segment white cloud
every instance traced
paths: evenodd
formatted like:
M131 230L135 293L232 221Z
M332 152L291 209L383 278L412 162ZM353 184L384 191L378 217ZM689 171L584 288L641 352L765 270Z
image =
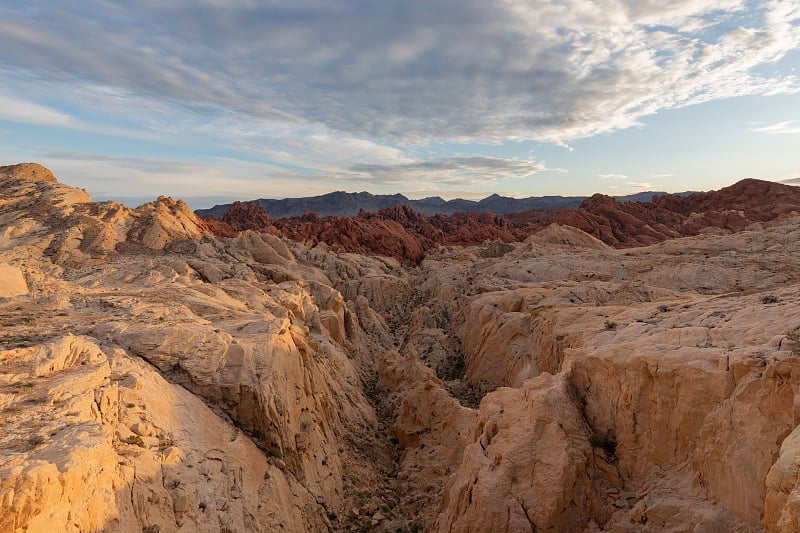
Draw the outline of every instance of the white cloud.
M341 179L354 180L387 185L400 185L405 183L424 182L457 186L467 186L484 184L502 179L520 179L548 170L544 163L531 160L523 160L474 156L472 157L452 157L398 164L370 164L360 163L352 165L334 177Z
M89 0L67 8L62 2L39 2L35 11L0 7L0 41L5 69L24 69L49 82L109 88L114 98L184 107L200 114L219 113L282 124L320 125L334 134L379 142L424 143L434 140L462 142L535 139L564 145L570 140L637 125L642 117L664 109L746 94L770 94L797 90L799 81L788 74L764 77L753 70L800 47L800 10L795 0L678 0L666 3L654 0L507 0L496 3L448 0L371 2L356 0L292 2L146 1L121 8L102 0Z
M648 188L653 188L653 184L648 182L628 182L627 185L632 187L649 189Z
M171 183L214 185L236 194L277 195L263 185L264 175L273 177L266 187L296 186L300 178L312 189L340 181L430 190L478 187L507 178L524 178L549 169L541 161L480 157L419 158L416 150L430 143L497 142L532 139L566 146L573 140L642 124L642 118L662 110L748 94L776 94L800 91L800 81L793 73L764 69L800 47L800 4L795 0L540 0L431 0L424 2L349 0L299 0L295 2L145 0L121 6L102 0L68 3L44 0L34 8L7 2L0 10L0 119L142 139L201 154L207 146L232 158L196 164L154 159L51 158L55 170L77 176L82 170L95 186L102 186L102 176L122 176L113 187ZM760 133L798 133L798 120L753 128ZM598 179L624 182L632 178L620 174L597 174ZM629 182L630 187L650 188L653 184ZM263 162L232 161L239 157Z
M298 195L298 184L302 184L302 195L322 194L347 183L391 188L392 192L409 186L417 188L416 193L427 190L427 195L440 194L445 187L448 198L457 193L464 197L481 196L477 192L469 193L464 189L453 191L453 187L489 186L500 179L525 177L549 170L543 162L487 157L460 157L398 163L386 163L354 164L348 167L331 167L326 174L299 173L264 163L224 159L213 159L201 162L141 157L122 157L85 153L58 151L38 151L26 155L55 170L57 178L67 184L85 188L92 194L100 198L141 198L147 195L186 195L185 191L212 192L215 196L240 199L263 197L275 198ZM0 151L0 157L10 157Z
M296 189L298 180L289 178L264 178L277 174L279 169L267 164L234 160L217 159L201 162L151 158L118 157L84 153L43 151L32 154L36 160L53 170L59 180L69 185L85 188L93 195L105 198L169 195L180 197L187 191L197 191L203 194L212 192L216 195L242 199L262 196L271 197ZM312 183L303 183L311 195L329 191L326 183Z
M751 132L774 134L795 134L800 133L800 121L794 120L789 120L766 126L751 128Z
M77 121L71 116L58 110L29 101L28 100L0 93L0 120L5 120L15 122L41 125L56 126L64 126L69 127L77 124Z

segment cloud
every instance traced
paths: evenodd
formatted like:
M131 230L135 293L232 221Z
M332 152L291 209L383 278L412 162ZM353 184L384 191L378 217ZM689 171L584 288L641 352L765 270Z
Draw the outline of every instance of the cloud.
M628 175L618 174L598 174L597 177L604 180L607 179L618 179L616 180L628 179Z
M678 0L666 3L653 0L509 0L489 3L476 0L431 0L424 2L349 0L288 2L151 0L118 4L101 0L70 3L39 1L35 9L16 1L0 7L0 67L30 81L26 88L61 86L66 92L58 96L88 113L102 114L81 96L90 93L95 102L121 112L126 102L139 103L128 107L129 120L158 132L181 131L219 120L268 123L266 130L321 128L335 135L377 143L412 145L433 142L486 142L532 139L558 144L639 124L641 118L657 111L746 94L771 94L798 91L798 79L789 73L766 76L757 69L800 47L800 8L795 0ZM66 119L33 107L17 119L57 122ZM194 116L185 123L157 119L159 106L181 116Z
M69 127L78 123L72 116L52 108L34 103L24 99L0 93L0 120L31 124L57 126L64 126Z
M800 121L791 120L789 121L785 121L763 127L751 128L751 132L774 134L795 134L800 133Z
M641 188L652 188L654 184L647 182L628 182L627 185L632 187Z
M340 179L356 180L387 185L397 185L422 181L451 186L465 186L483 184L501 179L520 179L548 170L543 162L480 156L478 157L453 157L399 164L368 164L360 163L352 165L336 177Z
M268 164L217 158L205 161L190 161L156 158L119 157L87 153L58 151L41 151L25 154L54 170L58 181L74 186L85 188L95 198L141 198L149 196L168 195L176 197L186 197L186 191L196 191L200 194L239 199L285 196L297 191L297 178L278 176L285 170ZM328 182L303 182L303 189L310 194L321 194L330 190ZM15 161L1 150L0 156L9 161Z
M51 169L55 169L59 180L70 185L86 188L96 198L129 198L132 203L163 194L184 197L186 191L201 191L219 198L238 199L264 197L273 198L297 196L297 184L302 182L304 196L330 192L332 185L341 188L343 182L365 186L389 186L394 193L409 186L418 188L414 193L439 194L445 187L448 198L458 194L464 197L471 197L478 193L467 193L465 189L450 190L460 186L467 187L489 185L501 179L528 177L537 173L550 171L543 162L489 157L457 157L418 161L402 159L402 163L387 162L397 159L390 157L383 163L357 163L339 167L329 167L327 173L295 172L284 167L257 162L214 158L206 161L193 161L140 157L122 157L89 153L45 150L27 154ZM9 157L1 151L0 157Z

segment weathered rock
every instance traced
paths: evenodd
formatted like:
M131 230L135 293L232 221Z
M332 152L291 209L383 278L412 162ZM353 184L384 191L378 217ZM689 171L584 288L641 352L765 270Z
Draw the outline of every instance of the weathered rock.
M57 180L50 170L36 163L22 163L17 165L0 166L0 176L6 177L17 180L38 181L45 181L57 183Z
M572 213L587 232L555 224L515 244L554 215L424 217L404 207L345 219L262 220L262 229L215 237L181 202L163 198L134 210L112 202L93 203L84 192L47 179L35 181L0 173L0 266L0 322L0 530L5 531L395 531L536 530L638 533L662 531L796 531L800 520L798 425L800 421L800 220L792 215L794 193L748 181L709 195L622 206L596 196ZM781 204L772 212L757 199L759 195ZM655 244L619 250L597 240L619 246ZM394 255L373 258L349 251Z
M253 230L261 232L268 232L273 230L273 220L257 202L234 202L219 220L235 231Z
M592 477L600 475L592 468L593 452L588 439L588 429L581 415L580 407L570 395L567 383L547 373L527 382L519 389L501 389L485 398L458 470L448 484L436 524L436 531L581 531L592 517L601 521L610 514Z
M604 250L610 247L602 241L575 227L561 225L553 223L529 238L528 242L532 243L557 244L575 247L583 247Z
M10 297L28 294L29 290L22 271L19 267L13 266L8 264L0 263L0 298Z

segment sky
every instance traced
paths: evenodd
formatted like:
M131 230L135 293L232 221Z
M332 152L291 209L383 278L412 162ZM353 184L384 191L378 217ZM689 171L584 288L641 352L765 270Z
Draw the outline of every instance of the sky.
M782 181L800 177L800 2L796 0L287 0L132 0L30 1L0 0L0 165L34 160L45 165L64 183L85 188L96 199L116 199L133 205L163 194L186 199L194 209L237 199L299 197L339 190L477 199L495 193L511 196L625 194L649 190L674 192L717 189L746 177Z

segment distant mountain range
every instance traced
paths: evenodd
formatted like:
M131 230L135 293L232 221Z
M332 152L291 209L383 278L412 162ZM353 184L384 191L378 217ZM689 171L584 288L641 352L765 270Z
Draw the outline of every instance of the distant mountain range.
M446 200L437 196L414 200L408 198L401 194L387 195L376 195L366 192L350 193L339 191L318 196L280 199L260 199L256 200L272 218L284 218L301 216L308 212L316 213L320 216L334 216L345 217L357 215L360 210L374 212L399 205L409 205L414 211L426 215L442 214L451 215L458 212L469 213L488 212L498 215L534 210L573 208L577 207L588 197L582 196L549 196L518 198L507 197L495 194L478 201L460 199ZM620 202L649 201L655 196L669 193L648 191L614 198ZM210 215L220 218L232 204L220 204L208 209L199 209L195 212L202 217ZM691 192L674 193L679 196L688 196Z

